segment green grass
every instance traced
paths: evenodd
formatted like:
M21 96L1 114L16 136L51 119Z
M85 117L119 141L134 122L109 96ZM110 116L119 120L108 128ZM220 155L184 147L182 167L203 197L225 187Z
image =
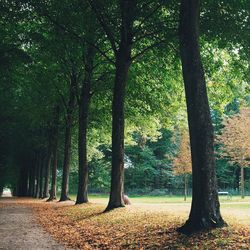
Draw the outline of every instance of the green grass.
M142 203L153 204L174 203L190 203L191 201L191 196L187 196L187 201L184 201L184 197L182 196L167 196L169 195L163 196L135 196L135 195L129 197L132 203ZM222 203L230 203L239 202L243 203L246 202L250 202L250 196L246 196L243 200L240 196L232 196L231 198L224 196L219 196L221 204ZM108 201L109 195L105 194L90 194L89 197L89 201L92 202L96 202L107 203ZM70 199L76 200L76 195L70 195Z

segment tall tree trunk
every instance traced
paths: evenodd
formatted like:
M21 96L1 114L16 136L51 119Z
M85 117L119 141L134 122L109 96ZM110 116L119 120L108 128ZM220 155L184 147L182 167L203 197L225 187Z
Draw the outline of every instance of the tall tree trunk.
M92 46L88 46L87 48L85 60L85 76L83 84L80 98L79 111L79 128L78 147L79 167L78 178L79 176L78 185L78 190L76 204L88 203L87 183L88 185L88 172L87 149L87 133L88 117L88 113L91 95L91 86L93 74L93 62L95 53Z
M30 164L28 172L29 175L28 180L28 187L27 196L31 196L30 193L31 195L32 183L32 165Z
M51 163L52 157L52 153L51 151L52 149L50 144L49 147L46 163L45 167L44 180L43 197L44 198L50 197L49 196L49 186L50 170Z
M76 96L76 90L77 78L76 74L73 69L73 71L71 77L70 89L70 93L67 110L66 119L65 141L64 150L63 172L62 180L62 184L60 201L63 201L70 200L69 196L69 175L70 171L71 155L71 146L72 130L73 114L75 106Z
M132 32L134 19L134 1L121 1L121 14L122 18L121 31L121 37L118 51L116 53L116 57L115 68L116 66L114 89L112 107L112 159L111 182L111 186L109 202L107 207L105 211L108 211L112 209L125 206L123 198L124 180L124 111L125 89L126 86L129 68L131 64L131 49L133 36Z
M241 166L241 170L240 181L241 197L243 200L245 196L245 188L244 185L245 187L244 183L245 185L244 180L244 168L245 167Z
M71 145L72 127L72 114L71 114L67 116L66 126L65 137L64 155L63 168L62 184L61 191L61 196L59 201L63 201L70 200L69 196L68 198L69 190L69 173L70 169L71 151Z
M35 198L36 198L37 186L37 178L38 164L39 158L38 160L38 155L36 152L35 156L34 167L34 187L32 197Z
M125 43L118 53L116 61L116 73L115 80L114 93L112 107L112 159L111 182L111 186L110 197L108 205L106 211L119 207L123 207L124 203L122 195L123 194L124 174L124 108L125 90L130 62L131 47Z
M200 0L182 0L180 8L180 24L179 29L181 58L186 97L191 147L192 160L193 188L192 204L189 218L183 226L179 228L179 232L188 234L200 230L211 228L221 227L225 225L220 213L220 207L217 190L217 183L215 169L214 146L214 136L212 123L210 113L203 67L200 54L199 43L199 18Z
M36 162L33 167L34 167L33 174L34 178L33 176L34 180L33 178L33 191L31 196L34 198L35 198L36 188L36 170L37 172L36 167L37 169Z
M40 188L40 179L41 181L40 177L42 165L42 161L41 156L39 153L37 168L36 183L36 189L35 198L39 198Z
M45 159L42 159L41 164L40 173L40 177L39 186L40 184L39 189L39 198L42 199L43 197L43 181L44 173Z
M20 173L18 183L18 196L27 196L28 188L28 169L26 163L24 163L20 170Z
M54 119L54 123L52 144L52 173L51 184L51 188L49 194L50 195L47 201L57 200L56 199L56 193L57 175L57 156L58 140L59 114L60 110L58 105L55 109Z

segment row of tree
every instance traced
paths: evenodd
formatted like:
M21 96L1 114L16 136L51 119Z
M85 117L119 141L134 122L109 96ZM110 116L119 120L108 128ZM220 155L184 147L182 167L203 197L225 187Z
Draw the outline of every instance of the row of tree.
M89 159L100 152L99 148L104 143L109 144L111 132L111 177L110 198L106 210L124 206L124 140L136 131L141 135L141 146L147 136L157 137L160 128L173 127L181 123L185 109L180 70L180 58L185 88L192 159L193 198L189 220L181 230L185 232L224 225L219 209L213 143L213 128L207 94L206 84L200 52L200 42L206 50L203 55L208 74L208 85L210 84L212 105L221 111L226 103L243 96L247 89L245 72L249 69L246 61L249 52L246 34L247 26L247 1L227 3L215 1L204 1L201 17L199 0L181 1L180 5L175 1L161 1L151 2L126 0L105 2L88 0L84 1L43 1L23 0L21 1L4 1L1 5L1 32L3 39L1 43L1 86L2 90L1 135L1 171L5 179L16 176L13 186L16 195L27 195L37 197L48 197L50 201L56 198L56 182L58 161L62 161L62 173L61 201L69 200L69 177L72 154L78 151L78 180L77 205L88 201L88 165ZM226 83L216 88L224 73L223 68L230 69ZM199 22L201 26L202 36L199 41ZM175 116L180 118L181 122L172 122ZM72 141L77 134L77 145ZM228 28L227 19L233 24ZM51 172L51 187L48 186ZM231 94L236 89L240 89L237 93ZM231 36L236 29L237 35ZM125 113L127 125L125 131ZM62 160L57 156L64 155Z

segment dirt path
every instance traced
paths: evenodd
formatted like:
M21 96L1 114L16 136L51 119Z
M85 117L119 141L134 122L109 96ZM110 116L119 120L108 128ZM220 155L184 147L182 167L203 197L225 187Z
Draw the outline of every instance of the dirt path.
M23 249L27 250L48 249L61 250L66 249L65 247L60 245L54 240L51 237L48 233L44 232L42 228L35 221L31 208L26 207L15 204L11 204L4 199L0 199L0 249L8 250Z

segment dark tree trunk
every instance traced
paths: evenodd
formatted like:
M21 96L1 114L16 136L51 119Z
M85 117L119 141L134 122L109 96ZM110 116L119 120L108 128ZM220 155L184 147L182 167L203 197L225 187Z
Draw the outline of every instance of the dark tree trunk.
M34 181L34 187L32 195L33 199L34 198L36 197L37 187L37 177L38 163L38 154L36 154L34 164L34 178L33 183Z
M43 175L44 171L45 159L42 159L41 161L40 174L39 189L39 198L42 199L43 197Z
M33 164L32 165L30 171L30 175L29 190L29 196L32 197L34 193L35 187L35 170Z
M40 177L42 165L42 162L41 155L39 154L37 166L36 179L36 187L35 198L39 198L40 190L40 181L41 181Z
M122 24L121 27L121 38L118 51L116 53L116 60L115 64L116 68L114 90L112 106L112 159L111 182L111 186L110 197L108 205L105 211L124 206L123 196L124 176L124 110L125 90L128 74L129 68L131 64L131 49L133 36L132 33L134 17L133 15L134 1L121 1Z
M200 0L182 0L180 10L180 25L179 29L180 39L180 46L182 66L186 97L190 137L192 158L193 188L192 204L189 218L185 224L179 230L179 232L189 234L193 232L211 228L221 227L225 225L220 213L220 206L217 191L217 183L215 169L214 146L214 136L210 113L205 80L203 68L201 60L199 45L199 36L198 32L199 24L199 16Z
M54 125L53 131L52 148L52 173L51 184L51 188L49 194L50 195L48 201L56 200L56 192L57 174L57 156L58 140L59 114L59 106L57 106L55 110Z
M73 114L75 106L76 96L76 90L77 78L75 72L73 72L71 76L70 90L70 94L68 104L66 118L65 142L64 149L63 173L62 180L62 184L60 201L63 201L70 200L69 196L69 175L70 171L71 153L71 144L72 130Z
M71 145L72 127L72 115L68 115L66 123L65 140L64 156L63 167L62 185L61 192L61 196L59 201L63 201L70 200L69 196L68 198L69 188L69 173L70 169L71 151Z
M25 164L21 167L20 172L18 184L18 196L27 196L28 192L28 169L26 164Z
M32 196L30 194L32 193L31 188L32 190L32 165L29 166L28 174L29 172L28 183L28 187L27 196Z
M94 54L95 56L94 50L92 46L88 46L87 50L84 65L85 63L85 76L83 84L80 98L79 109L79 128L78 147L79 167L78 178L79 176L78 185L78 190L76 204L88 203L88 195L87 191L88 177L88 172L87 149L87 136L88 114L89 106L91 95L91 87L93 72L93 66Z
M44 198L50 197L49 196L49 186L50 170L51 162L52 158L52 154L51 149L52 151L51 144L49 147L46 163L45 167L44 180L43 197Z

